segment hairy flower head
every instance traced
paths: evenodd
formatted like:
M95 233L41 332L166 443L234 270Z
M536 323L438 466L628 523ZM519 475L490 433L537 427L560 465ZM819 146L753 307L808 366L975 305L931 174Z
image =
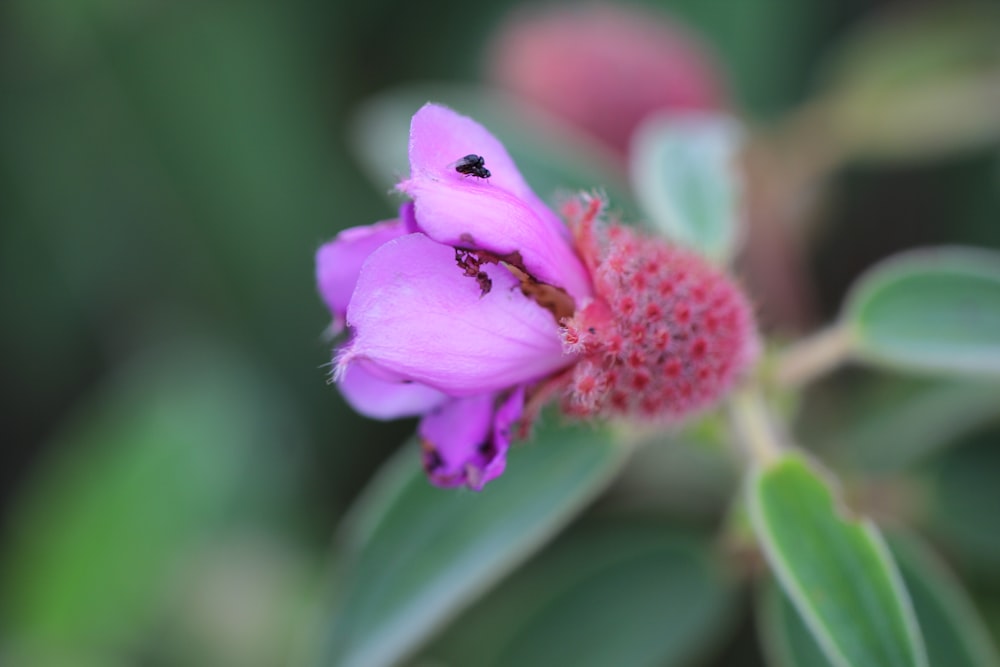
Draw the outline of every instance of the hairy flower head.
M563 322L562 332L565 348L578 355L564 403L566 411L577 416L628 416L663 421L676 421L713 404L728 390L758 352L750 307L734 282L699 255L622 225L601 222L601 200L585 198L569 202L563 210L594 279L595 297Z

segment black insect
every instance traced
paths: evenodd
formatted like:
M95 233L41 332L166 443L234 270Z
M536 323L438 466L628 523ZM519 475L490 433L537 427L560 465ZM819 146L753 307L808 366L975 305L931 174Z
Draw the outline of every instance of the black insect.
M490 177L491 173L485 166L485 162L482 156L474 154L470 154L463 157L455 163L454 167L456 172L461 174L474 176L478 178L485 179Z

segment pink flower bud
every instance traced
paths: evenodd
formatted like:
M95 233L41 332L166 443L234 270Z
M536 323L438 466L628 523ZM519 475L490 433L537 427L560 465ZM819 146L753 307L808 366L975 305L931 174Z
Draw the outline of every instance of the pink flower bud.
M626 416L674 422L715 404L756 357L758 346L750 307L736 284L701 256L625 226L600 221L601 201L587 198L567 203L563 211L577 241L577 248L593 276L595 297L563 323L563 347L579 356L564 403L565 411L581 417Z
M660 110L714 110L725 106L725 90L720 72L706 46L680 26L667 20L663 15L632 8L590 5L577 8L563 7L543 13L525 13L514 18L496 37L489 61L490 77L500 86L569 121L598 138L622 156L627 155L631 133L645 117Z

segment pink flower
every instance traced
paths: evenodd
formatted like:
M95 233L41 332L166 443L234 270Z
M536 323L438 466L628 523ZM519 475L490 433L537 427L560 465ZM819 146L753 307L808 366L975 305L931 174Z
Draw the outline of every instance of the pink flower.
M591 5L580 7L560 7L540 12L525 12L514 19L497 36L489 58L491 78L501 86L596 136L621 156L627 155L632 132L646 116L658 111L712 110L725 107L725 89L720 72L708 47L681 26L654 12L613 6Z
M413 199L401 207L399 218L345 231L317 252L317 283L337 327L349 326L351 337L336 353L334 376L347 401L361 413L379 419L422 415L419 429L426 471L435 485L480 488L503 472L514 424L529 421L542 397L562 392L567 413L579 416L627 415L672 420L702 408L718 398L751 359L755 341L748 306L730 281L699 258L600 219L601 203L589 197L567 204L572 231L527 186L502 144L480 125L444 107L427 104L412 119L409 150L411 173L397 188ZM618 400L621 391L631 392L628 401Z

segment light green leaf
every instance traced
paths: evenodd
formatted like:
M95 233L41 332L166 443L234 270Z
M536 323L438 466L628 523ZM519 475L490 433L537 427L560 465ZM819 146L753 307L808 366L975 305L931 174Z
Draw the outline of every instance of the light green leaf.
M323 646L317 664L374 667L393 664L413 650L429 635L547 541L607 485L624 462L627 447L611 441L607 432L588 427L564 428L549 426L540 429L530 442L511 451L506 473L479 493L461 490L443 490L430 485L420 468L417 447L408 445L382 472L360 502L344 532L344 561L340 564L334 614L321 628Z
M828 482L798 455L792 454L784 457L766 469L755 471L749 488L751 516L754 527L772 569L832 664L838 667L927 667L927 657L909 598L887 548L874 525L868 520L847 517L835 498Z
M889 544L912 600L919 624L923 630L930 665L953 667L997 667L1000 662L987 630L960 583L928 548L913 536L904 536L897 533L890 536ZM777 587L770 585L760 594L758 608L762 639L771 667L822 667L830 664L788 598Z
M736 156L742 139L739 125L728 116L702 113L660 116L645 122L634 135L632 146L631 176L634 190L648 218L649 225L679 243L689 246L718 261L728 260L735 251L741 229L740 212L741 180L737 171Z
M863 275L852 290L844 307L843 322L852 332L855 353L866 361L916 371L1000 375L1000 253L982 249L954 247L910 251L887 259Z
M722 567L707 541L677 532L675 528L658 521L616 520L591 522L575 527L467 612L423 654L429 663L489 667L571 664L577 667L614 665L620 667L687 665L722 643L736 611L733 580Z
M7 626L7 638L31 654L36 648L85 658L91 650L112 651L143 641L152 621L170 594L180 594L172 578L193 554L259 501L280 505L276 497L288 484L269 444L288 441L279 401L265 380L249 370L225 347L192 343L147 353L147 357L133 364L58 434L47 458L16 501L10 541L4 548L0 574L5 592L0 601Z
M502 141L532 189L551 205L555 194L598 190L609 195L611 208L630 217L635 214L627 186L619 174L612 157L592 139L544 113L493 90L469 86L423 83L392 89L370 99L357 110L352 134L354 151L378 189L388 190L409 173L408 154L410 118L426 102L441 103L475 119Z
M830 122L830 130L842 149L861 158L884 160L909 160L930 158L1000 139L1000 116L996 113L1000 100L1000 11L986 3L948 3L889 13L869 23L848 38L828 66L827 85L823 98Z

